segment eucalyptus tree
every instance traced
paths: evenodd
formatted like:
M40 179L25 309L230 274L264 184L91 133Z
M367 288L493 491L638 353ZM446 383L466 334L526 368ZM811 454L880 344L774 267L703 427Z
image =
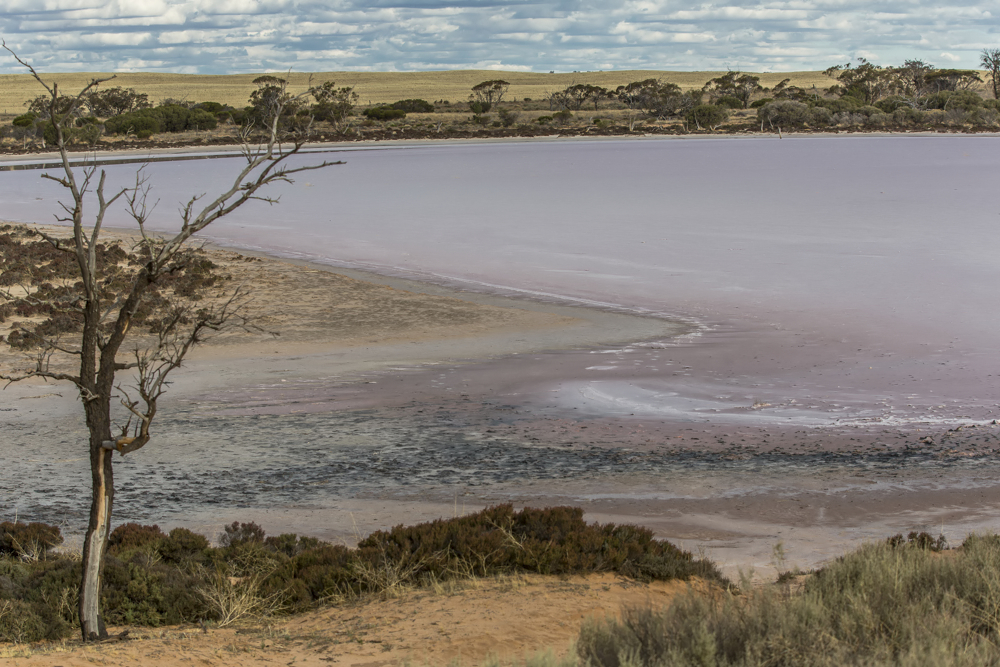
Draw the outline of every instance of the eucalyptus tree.
M486 113L496 106L500 104L510 86L509 82L497 79L482 82L473 87L470 97L470 106L475 113Z
M1000 49L982 49L980 65L986 69L990 77L992 91L995 99L1000 99Z
M54 249L67 253L78 269L77 297L62 304L83 324L72 340L42 336L37 341L33 363L24 369L0 373L9 383L30 378L70 382L78 390L89 434L87 446L91 478L91 508L83 546L79 614L83 639L89 641L108 636L99 602L115 495L113 453L124 456L140 449L152 440L151 428L170 373L180 366L190 349L207 333L239 318L242 293L238 290L212 307L186 308L178 304L161 325L156 335L139 341L129 353L124 346L127 339L137 340L134 334L137 315L154 288L179 269L193 236L253 199L274 204L278 199L262 192L274 184L291 181L292 174L340 163L322 162L293 167L288 159L299 153L305 137L279 138L279 120L287 105L296 101L285 93L283 82L267 81L277 89L269 91L266 138L256 145L249 144L250 131L243 133L242 166L219 194L191 196L180 208L180 230L160 240L148 233L147 222L151 207L146 204L151 184L141 168L130 186L110 187L106 173L93 162L81 169L72 165L66 146L67 127L90 93L109 79L94 79L75 95L63 95L56 83L47 83L36 70L3 43L3 47L44 87L48 101L48 121L53 126L60 163L58 174L45 173L41 175L62 187L67 198L56 221L68 226L72 236L67 240L50 233L38 232ZM103 226L110 208L122 201L141 239L137 247L141 263L115 281L113 290L103 278L99 258L104 253ZM117 434L113 432L112 406L117 402L130 417Z

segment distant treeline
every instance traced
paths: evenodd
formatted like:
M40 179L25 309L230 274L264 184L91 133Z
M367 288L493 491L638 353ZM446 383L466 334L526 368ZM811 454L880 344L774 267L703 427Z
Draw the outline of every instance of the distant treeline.
M785 79L768 89L755 74L732 71L707 81L702 87L691 90L654 78L631 82L612 89L590 84L576 84L545 94L542 100L505 100L510 83L497 78L472 86L467 103L470 116L451 123L531 132L540 125L571 125L585 109L596 129L626 132L668 121L688 132L725 128L744 130L751 121L760 131L848 129L1000 128L1000 49L986 50L980 56L987 80L976 70L940 69L920 60L907 60L900 66L878 66L864 59L825 70L832 84L827 88L802 88ZM54 103L45 95L28 102L28 111L0 129L0 136L24 143L55 144L55 123L60 124L69 143L94 145L105 136L147 139L156 134L216 130L221 125L252 132L276 123L283 132L302 135L322 129L325 135L360 135L356 127L400 127L407 115L459 111L459 106L443 100L410 99L367 107L357 116L358 95L352 87L325 82L299 95L288 94L286 80L268 74L257 78L246 105L240 108L211 101L197 103L169 98L154 106L148 95L131 88L113 87L89 91L78 105L72 97L61 97ZM524 110L547 110L549 114L525 119ZM443 120L433 131L442 132ZM603 108L606 118L596 118Z

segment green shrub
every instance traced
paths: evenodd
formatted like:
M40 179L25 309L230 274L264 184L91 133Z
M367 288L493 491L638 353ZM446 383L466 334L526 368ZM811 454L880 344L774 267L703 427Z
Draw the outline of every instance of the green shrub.
M909 99L899 96L891 96L878 101L873 105L885 113L892 114L897 109L903 107L912 106Z
M177 568L159 564L155 565L134 561L124 562L111 555L106 558L102 601L106 623L154 626L196 621L207 617L207 608L202 599L196 592L197 586L202 583L202 578L185 572Z
M35 122L37 116L34 112L29 112L13 118L12 125L16 127L31 127Z
M209 101L196 104L191 108L194 110L203 110L214 115L216 115L228 109L226 106L220 103Z
M363 115L367 118L379 121L386 121L404 118L406 115L406 111L394 108L390 106L378 106L364 110Z
M45 621L37 612L35 606L20 600L0 600L0 642L25 643L38 641L49 638L47 625Z
M191 115L191 111L188 107L178 104L166 104L147 111L148 114L155 117L159 120L162 132L181 132L188 129L188 122Z
M774 98L763 98L756 100L750 104L750 109L756 109L764 106L774 101Z
M133 133L140 138L146 138L162 131L162 127L158 117L144 110L120 115L105 120L105 127L108 134L119 135Z
M728 117L728 110L713 104L701 104L693 108L686 114L685 119L699 129L706 128L713 130L723 123Z
M556 123L563 124L568 123L573 117L573 113L568 109L563 109L551 115L553 119Z
M162 541L158 549L165 562L178 564L188 562L202 562L206 560L206 553L209 548L209 540L201 535L184 528L176 528L170 531L168 538Z
M665 578L686 578L696 574L719 578L716 572L669 543L654 540L650 530L630 525L625 526L585 524L581 508L561 507L542 509L526 508L516 513L510 504L492 507L475 514L449 520L441 520L410 527L399 526L387 532L377 531L358 544L358 557L374 562L383 559L396 563L421 564L420 571L443 579L458 568L467 569L481 575L516 570L537 572L543 574L568 574L599 571L614 571L640 578L660 578L656 573L661 572Z
M215 115L208 110L204 109L195 108L190 110L190 114L187 120L186 129L190 130L203 131L216 129L218 125L218 120Z
M828 109L835 114L846 112L852 112L864 105L863 101L853 97L842 97L838 99L816 99L811 102L815 106Z
M926 109L935 109L948 110L957 109L965 111L969 111L983 106L984 100L975 91L943 91L927 96L921 99Z
M925 122L925 114L915 108L907 106L901 106L892 112L892 120L896 125L905 126L917 124Z
M428 113L434 111L434 105L422 99L408 99L397 101L390 105L394 109L402 111L406 113Z
M735 109L744 109L742 100L734 96L728 95L722 95L714 101L714 104L722 108Z
M319 539L308 537L300 537L294 534L283 534L276 537L267 537L264 541L265 545L276 552L281 553L289 557L293 557L309 550L318 548L322 543Z
M236 576L264 609L305 610L324 600L383 592L399 586L411 586L473 575L485 576L518 571L560 574L604 571L644 580L720 576L713 566L652 537L650 530L633 526L586 524L581 509L564 507L515 511L510 505L501 505L467 516L373 533L354 550L288 534L270 538L253 522L235 522L226 528L220 548L212 548L205 537L179 527L166 535L157 527L130 523L119 526L111 533L105 566L102 602L107 623L155 626L215 618L229 623L229 613L212 593L226 593ZM81 576L80 561L62 557L26 563L10 555L0 556L0 639L26 641L67 636L77 623L76 598ZM47 536L48 542L56 542L57 529L43 524L4 524L13 530ZM3 617L4 601L13 601L7 606L17 617Z
M551 115L544 115L537 118L536 122L540 124L546 124L553 121L554 117Z
M157 525L148 526L135 523L128 523L117 526L111 533L109 539L108 553L115 555L149 546L159 545L163 540L167 539L167 535L161 531Z

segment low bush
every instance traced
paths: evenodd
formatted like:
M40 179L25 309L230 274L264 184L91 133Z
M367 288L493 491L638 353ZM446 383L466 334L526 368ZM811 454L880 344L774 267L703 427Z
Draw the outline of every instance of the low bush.
M36 113L30 112L18 116L13 119L12 124L15 127L21 127L25 128L33 126L37 117Z
M236 522L226 527L218 547L212 548L205 537L179 527L165 535L158 527L124 523L110 535L102 598L107 623L155 626L209 619L226 624L267 614L305 610L325 600L379 593L451 579L519 572L558 574L613 571L639 580L682 578L698 575L719 580L714 566L653 537L649 530L632 526L586 524L581 509L564 507L516 511L508 504L467 516L373 533L354 549L288 534L269 538L257 524ZM29 641L66 636L77 622L75 597L81 577L79 560L51 556L46 550L35 562L22 561L13 551L0 556L0 641ZM59 529L41 524L7 524L9 534L29 532L47 544L59 543Z
M516 124L521 115L517 112L509 109L500 108L497 113L501 127L509 128Z
M740 109L744 108L743 101L734 96L728 95L723 95L714 100L715 105L723 108L732 109Z
M422 99L408 99L395 102L389 106L395 109L407 113L429 113L434 111L434 105Z
M2 522L0 526L0 554L18 557L24 560L39 560L44 558L51 548L62 543L63 539L59 527L35 522L26 524L22 523Z
M218 120L215 114L205 108L203 103L200 107L190 108L181 104L165 104L154 108L142 109L112 117L104 122L106 133L116 135L134 133L137 138L143 139L161 132L179 132L193 130L209 130L217 128Z
M126 523L115 528L110 534L108 552L113 555L117 555L146 547L158 545L161 541L167 539L167 535L160 530L156 525L148 526L135 523Z
M709 129L714 131L717 127L727 120L729 114L727 109L713 104L702 104L692 108L685 116L685 120L699 129Z
M568 109L563 109L552 114L552 118L556 123L563 124L567 123L573 119L573 113Z
M1000 537L969 537L960 552L944 555L935 552L943 543L925 534L911 533L907 540L898 535L880 544L868 544L808 577L800 593L791 594L783 587L768 587L740 597L726 593L685 595L665 609L626 608L620 620L612 618L584 622L577 645L580 659L593 667L698 666L706 665L754 667L768 665L819 667L849 665L881 666L896 665L997 665L1000 661L996 647L1000 641Z
M196 104L191 108L194 110L203 110L214 115L216 115L229 109L224 105L220 103L211 101L207 101Z
M265 538L265 532L256 522L243 523L235 521L231 525L224 526L224 531L220 538L220 545L223 547L238 546L246 543L255 542L263 542Z
M372 120L381 121L386 121L404 118L406 115L406 111L394 108L390 106L379 106L372 107L363 111L363 116Z

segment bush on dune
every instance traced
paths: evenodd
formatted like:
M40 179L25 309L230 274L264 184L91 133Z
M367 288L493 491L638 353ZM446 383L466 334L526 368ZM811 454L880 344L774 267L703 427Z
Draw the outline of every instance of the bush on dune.
M793 594L781 587L767 587L742 597L726 594L684 596L666 609L635 608L625 610L620 620L612 618L585 623L577 646L580 658L594 667L644 667L648 665L788 666L895 665L1000 665L1000 536L969 537L958 552L942 554L932 538L914 534L909 541L897 536L881 544L870 544L841 558L806 579L801 592Z
M254 522L227 525L216 548L203 536L179 527L166 534L157 527L131 523L118 526L110 535L103 594L108 623L154 626L210 620L223 625L274 614L303 611L325 601L381 593L453 579L521 572L552 574L612 572L643 580L719 576L713 565L654 538L649 530L633 526L586 524L581 509L564 507L515 511L511 505L500 505L467 516L373 533L353 549L291 534L269 536ZM80 562L48 550L62 541L57 528L41 524L3 524L11 535L33 535L37 544L47 544L32 561L14 549L0 556L0 641L30 641L65 637L76 623L76 594L80 580Z

